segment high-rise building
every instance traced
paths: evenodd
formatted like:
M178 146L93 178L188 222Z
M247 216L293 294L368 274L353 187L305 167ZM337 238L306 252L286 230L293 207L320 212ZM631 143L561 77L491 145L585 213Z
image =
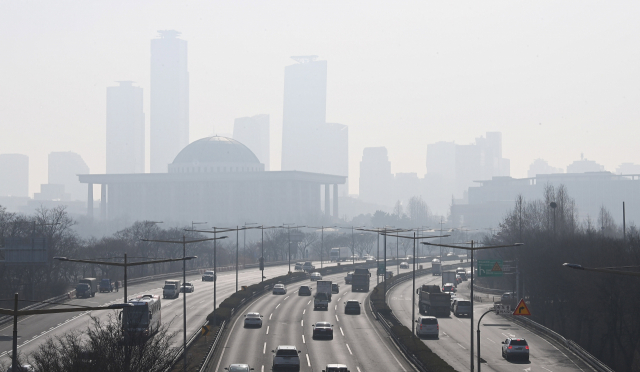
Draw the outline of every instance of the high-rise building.
M107 107L106 138L107 142L106 153L106 174L145 173L145 117L143 111L143 92L141 87L134 87L131 81L120 81L118 87L107 87Z
M27 155L19 154L0 154L0 196L23 197L28 197L29 175L29 159Z
M530 166L527 174L529 178L535 178L538 174L542 175L543 174L549 174L564 173L561 168L557 168L550 166L546 160L540 159L536 159Z
M179 32L172 30L159 31L161 38L151 39L151 69L150 92L150 172L155 173L167 173L169 165L178 153L189 143L189 75L187 69L187 41L178 38Z
M233 139L234 139L246 145L258 158L261 163L264 164L266 172L270 170L270 128L269 115L264 114L251 117L245 117L234 119Z
M359 199L368 202L388 206L393 206L392 194L393 182L394 178L391 172L391 165L388 158L387 149L384 147L370 147L364 149L362 159L360 163L359 192Z
M317 61L317 56L291 57L299 63L285 67L283 113L283 129L281 170L315 171L324 160L320 158L322 152L318 143L318 137L322 139L326 120L327 61Z
M64 185L63 191L70 195L70 200L86 200L87 196L87 188L80 183L77 175L84 174L89 174L89 168L79 154L72 152L51 152L48 157L48 184L59 185Z

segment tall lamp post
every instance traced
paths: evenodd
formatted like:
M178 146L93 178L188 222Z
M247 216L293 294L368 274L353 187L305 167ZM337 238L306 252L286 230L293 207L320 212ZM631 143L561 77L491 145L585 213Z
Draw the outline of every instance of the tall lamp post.
M508 245L500 245L490 246L474 247L474 242L472 239L470 243L470 248L461 246L451 245L435 244L426 242L422 242L422 244L433 246L445 247L458 249L471 250L471 273L470 286L471 290L470 299L471 303L470 322L470 367L470 371L473 372L474 370L474 356L473 358L474 350L474 323L473 325L474 314L473 305L474 307L473 289L474 267L473 269L474 261L474 251L487 249L500 248L515 247L525 245L522 243L516 243Z

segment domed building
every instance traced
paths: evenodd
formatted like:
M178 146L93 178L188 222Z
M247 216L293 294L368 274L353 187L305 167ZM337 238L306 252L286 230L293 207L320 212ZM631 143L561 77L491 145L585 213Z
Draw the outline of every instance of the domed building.
M168 168L168 173L118 174L99 174L79 175L80 182L88 184L88 215L93 217L93 185L101 184L100 216L102 220L119 219L130 222L138 220L161 220L167 223L187 224L195 220L208 221L212 226L234 225L252 221L262 224L282 224L284 220L299 223L319 222L323 214L338 217L337 185L346 183L346 177L342 176L296 171L266 171L256 156L248 147L233 139L219 136L213 136L194 141L180 151ZM334 213L323 213L321 193L324 193L324 211Z

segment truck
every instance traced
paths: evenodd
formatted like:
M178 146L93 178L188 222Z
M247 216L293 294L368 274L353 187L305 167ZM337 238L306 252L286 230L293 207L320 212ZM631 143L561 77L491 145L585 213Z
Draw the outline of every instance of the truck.
M419 296L419 312L424 315L433 316L450 317L451 294L447 293L443 293L438 285L430 285L424 284L420 287L416 291Z
M352 276L351 282L352 288L352 292L360 291L367 292L369 291L369 286L371 274L368 269L364 268L356 268Z
M432 262L432 275L434 276L438 275L442 275L441 264L440 260L438 259L433 259Z
M166 280L163 289L163 298L175 298L179 297L181 282L180 280Z
M306 272L310 272L314 270L315 268L311 261L308 261L304 263L302 267L302 270Z
M314 297L314 310L319 308L323 308L328 309L328 306L331 301L332 289L332 281L320 280L315 283L317 283L316 294Z
M333 262L346 261L351 259L351 252L350 248L346 247L335 247L337 248L332 248L330 251L330 261Z
M457 287L456 271L442 271L442 276L441 274L442 282L442 286L447 283L452 283Z
M95 297L95 294L98 290L98 280L95 278L84 278L79 280L78 284L76 287L76 298L85 297Z
M111 280L107 278L103 278L100 282L99 288L99 292L101 293L106 292L113 292L113 291L115 288L114 284Z

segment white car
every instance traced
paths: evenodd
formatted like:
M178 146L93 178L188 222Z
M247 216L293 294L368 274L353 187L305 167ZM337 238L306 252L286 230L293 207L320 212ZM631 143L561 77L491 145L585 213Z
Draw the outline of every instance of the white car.
M263 317L260 313L256 312L250 312L245 315L244 326L245 328L250 327L256 327L261 328L262 326L262 320L261 318Z
M311 281L315 281L322 280L322 277L320 273L318 272L314 272L310 274L310 279Z
M298 370L300 369L300 360L299 355L300 351L294 346L288 345L279 345L276 349L271 351L274 353L272 367L273 370L288 368L294 368Z
M419 338L419 336L433 336L437 338L439 337L439 326L437 318L433 316L420 316L416 321L416 334Z
M410 267L408 263L406 262L401 262L400 265L400 269L409 269Z
M322 372L349 372L348 368L346 365L342 364L328 364L325 369L322 370Z
M193 293L195 289L192 283L186 282L187 283L183 283L180 291L184 293L184 292Z
M284 284L275 284L272 292L274 294L286 294L287 292L287 290Z
M230 372L249 372L255 369L251 368L248 364L232 364L228 367L223 368Z

